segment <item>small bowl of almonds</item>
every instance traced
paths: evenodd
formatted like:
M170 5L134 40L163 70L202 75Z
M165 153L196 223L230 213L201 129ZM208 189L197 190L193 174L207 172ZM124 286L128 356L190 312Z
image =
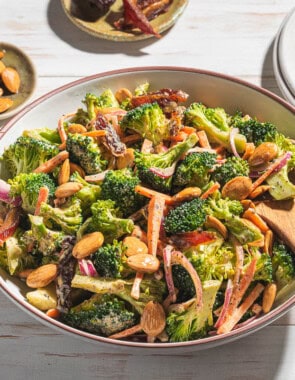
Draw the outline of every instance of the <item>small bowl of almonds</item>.
M15 114L28 103L29 100L32 96L36 86L36 74L34 65L29 57L19 48L14 45L0 41L0 120L7 119Z

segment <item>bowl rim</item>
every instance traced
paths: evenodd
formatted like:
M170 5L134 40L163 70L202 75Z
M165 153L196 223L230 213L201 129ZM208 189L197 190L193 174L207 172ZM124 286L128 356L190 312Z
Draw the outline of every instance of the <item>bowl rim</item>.
M36 91L38 78L37 77L37 72L36 67L33 61L29 55L20 47L12 43L0 40L0 48L8 50L8 49L13 50L15 51L25 59L27 63L28 67L30 67L32 74L32 78L31 82L30 91L29 93L23 101L23 102L11 110L7 110L7 111L0 114L0 121L3 121L14 116L15 115L27 106ZM0 130L1 132L1 127Z
M67 333L73 336L89 341L107 344L114 347L123 346L127 348L164 349L171 349L188 347L194 349L203 349L220 345L238 339L265 327L289 311L295 304L295 294L274 310L252 322L228 333L185 342L155 343L136 342L116 340L96 335L80 330L75 329L56 320L49 317L43 312L37 309L24 300L18 299L14 294L6 285L3 277L0 277L0 289L11 300L27 312L45 324L56 329L62 333ZM266 96L277 102L295 115L295 107L277 95L268 90L238 78L225 74L212 71L188 67L172 66L143 66L139 67L132 67L107 71L95 74L78 79L57 88L40 97L28 105L4 125L0 132L0 141L4 136L16 122L39 104L51 97L68 89L84 83L110 76L139 72L154 72L159 71L168 72L173 71L193 73L215 77L239 84L249 88Z

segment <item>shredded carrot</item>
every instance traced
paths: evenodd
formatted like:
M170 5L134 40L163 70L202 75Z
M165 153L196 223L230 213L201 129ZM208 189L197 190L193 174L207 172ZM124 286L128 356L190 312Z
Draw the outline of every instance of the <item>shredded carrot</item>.
M49 194L49 190L47 186L44 186L40 188L36 205L34 215L36 215L36 216L40 214L40 211L41 205L43 202L47 202Z
M135 334L136 333L141 332L142 330L141 324L136 324L138 325L133 326L130 328L124 330L115 334L108 336L108 338L113 339L121 339L126 338L130 336Z
M187 126L183 126L185 127L182 127L181 131L185 132L188 136L189 135L195 133L196 133L196 129L192 127Z
M101 137L106 136L107 132L104 130L93 130L95 131L90 131L81 133L82 136L95 137Z
M124 143L130 143L135 142L141 140L142 140L142 136L139 134L130 134L132 135L128 135L121 138L121 141Z
M207 135L205 131L202 130L197 132L197 135L199 139L199 145L204 148L211 148Z
M179 132L175 135L173 135L169 136L167 140L175 142L181 142L185 140L186 140L187 136L188 136L187 133L186 134L183 130Z
M282 161L282 156L281 158L276 160L275 162L271 164L265 172L252 184L252 188L250 193L251 193L267 179L273 172L276 168L280 166Z
M64 143L66 141L67 137L67 135L64 128L64 125L63 125L65 117L63 117L59 119L58 124L58 132L62 143Z
M51 172L66 159L69 158L69 153L66 151L61 151L55 156L42 164L32 172L37 173L47 173Z
M150 255L156 256L157 252L157 247L160 234L161 225L165 207L165 200L162 196L156 195L151 198L148 207L148 222L147 229L148 251Z
M202 199L206 199L217 190L220 188L220 184L217 182L215 183L199 197Z
M218 329L216 334L221 334L225 333L230 332L255 301L260 295L264 289L264 285L260 283L258 283L246 298L244 301L233 313Z
M257 226L262 233L266 233L269 229L269 228L265 222L263 220L255 211L250 208L243 213L243 218L245 218L249 220L254 224Z
M145 187L140 185L137 185L135 188L135 192L148 198L152 198L154 196L160 196L166 200L164 201L171 201L171 196L161 193L151 189Z
M250 156L251 156L255 149L255 147L254 143L246 143L245 148L244 155L243 153L242 159L247 160L248 160Z

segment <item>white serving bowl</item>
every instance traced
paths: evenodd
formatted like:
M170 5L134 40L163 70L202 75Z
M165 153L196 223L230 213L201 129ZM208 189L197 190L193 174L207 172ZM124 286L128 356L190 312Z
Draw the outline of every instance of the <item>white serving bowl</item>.
M198 101L212 107L221 106L229 113L234 113L238 110L256 117L260 120L274 123L282 133L295 138L295 108L282 99L266 90L238 79L223 74L190 68L170 67L138 67L102 73L81 79L59 88L45 95L32 103L6 124L0 133L0 155L3 151L4 147L12 143L21 134L23 130L44 127L56 128L58 119L64 114L74 111L81 106L81 101L87 92L99 93L107 88L115 90L121 87L126 87L132 90L138 85L148 81L153 89L169 88L181 89L190 95L188 102ZM65 333L101 344L108 344L116 349L141 350L151 353L160 352L182 352L208 348L229 342L252 333L269 324L284 314L295 305L295 288L294 283L277 302L274 309L269 313L253 321L252 323L223 335L213 336L203 339L180 343L149 343L122 341L118 341L102 337L72 328L56 320L50 318L27 302L25 296L27 290L25 284L16 278L12 278L0 269L0 283L2 291L21 308L42 322Z

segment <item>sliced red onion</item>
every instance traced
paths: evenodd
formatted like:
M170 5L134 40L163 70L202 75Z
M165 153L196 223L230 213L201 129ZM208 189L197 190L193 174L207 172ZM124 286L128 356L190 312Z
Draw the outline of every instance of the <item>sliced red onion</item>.
M198 310L203 304L203 297L202 284L200 279L195 269L188 259L179 251L173 251L171 255L171 264L178 264L183 266L187 271L191 277L196 291L196 306Z
M281 162L280 163L273 171L273 173L275 173L281 170L288 162L291 158L292 157L292 153L288 151L289 152L286 152L284 156L281 158Z
M10 204L11 204L15 206L19 206L21 203L22 202L21 197L17 197L13 198L9 195L10 189L10 185L5 181L1 179L0 180L0 201Z
M148 169L152 172L156 175L160 177L165 179L170 177L174 174L176 166L176 163L173 164L173 165L167 168L161 169L163 168L156 168L154 167Z
M244 260L244 251L242 246L236 241L234 243L236 257L235 272L234 280L234 284L238 284L239 282L241 273L243 268Z
M239 131L239 129L237 128L232 128L230 131L229 136L230 144L232 151L232 152L236 157L240 157L236 149L235 141L235 137Z
M87 259L80 259L79 261L78 259L79 269L82 275L88 276L91 277L98 277L98 274L91 260Z
M17 228L19 224L20 220L20 211L18 208L14 207L15 208L10 209L7 214L5 219L1 227L0 228L0 246L10 237L13 235Z
M217 329L223 323L227 312L231 297L233 289L233 284L231 280L232 279L228 279L227 286L225 292L224 302L222 307L221 312L214 326Z
M164 267L165 277L169 294L171 302L175 302L176 300L176 294L173 279L172 272L171 259L173 248L173 246L169 245L167 245L163 250L163 257Z

